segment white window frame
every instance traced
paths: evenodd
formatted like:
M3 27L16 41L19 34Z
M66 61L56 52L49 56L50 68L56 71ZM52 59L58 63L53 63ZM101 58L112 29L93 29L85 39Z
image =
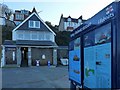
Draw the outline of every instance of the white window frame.
M29 28L34 28L34 21L30 20L29 21ZM30 24L33 23L33 26Z
M39 32L38 36L39 34L39 40L44 40L44 32Z
M19 33L18 35L18 39L23 40L23 33Z
M29 28L40 28L40 21L33 21L33 20L29 20ZM33 22L33 26L30 25L31 22ZM36 26L38 24L38 26ZM37 24L36 24L37 23Z
M40 21L34 21L35 27L36 28L40 28ZM39 24L38 25L38 26L35 25Z
M46 38L45 36L46 40L50 40L50 33L46 33Z
M16 14L15 18L18 20L24 20L24 15L22 14Z
M38 35L39 35L38 32L32 31L30 33L31 35L30 40L39 40Z

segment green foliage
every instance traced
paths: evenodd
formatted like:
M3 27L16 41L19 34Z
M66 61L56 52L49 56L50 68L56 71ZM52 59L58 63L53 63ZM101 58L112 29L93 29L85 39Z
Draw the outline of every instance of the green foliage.
M58 26L56 25L54 26L50 23L52 22L47 21L45 22L56 34L56 39L55 39L58 46L68 46L69 45L70 37L70 32L66 31L60 31L58 30Z
M4 40L12 40L12 31L14 28L15 27L5 25L5 26L2 27L2 42L3 44Z
M58 26L56 25L54 26L50 23L52 22L47 21L45 22L56 34L58 31Z
M70 32L65 31L61 31L57 33L56 38L56 42L58 46L68 46L69 45L70 37Z

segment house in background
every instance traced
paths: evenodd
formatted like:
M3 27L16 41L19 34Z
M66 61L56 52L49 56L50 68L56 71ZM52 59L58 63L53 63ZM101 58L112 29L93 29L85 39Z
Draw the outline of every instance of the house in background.
M50 64L55 65L57 65L57 47L58 47L55 42L55 38L56 34L51 30L39 16L36 12L32 12L32 14L30 15L21 23L12 31L12 40L7 40L3 43L2 48L2 63L1 65L2 67L6 65L16 64L18 66L29 66L34 65L36 64L36 60L40 60L40 65L47 65L47 62L50 61Z
M31 13L30 11L26 10L15 10L14 17L13 16L13 21L14 21L16 25L18 25L26 19Z
M71 16L67 17L63 17L63 15L62 13L59 23L59 31L72 31L83 23L84 19L83 21L82 17L81 15L78 19L74 18L71 18Z

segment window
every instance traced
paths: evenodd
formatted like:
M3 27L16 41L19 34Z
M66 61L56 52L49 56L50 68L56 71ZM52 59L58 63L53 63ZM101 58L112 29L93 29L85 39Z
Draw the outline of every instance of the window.
M23 39L23 34L21 33L19 34L18 35L18 39Z
M68 22L71 22L71 18L68 18Z
M21 10L21 14L25 14L28 15L29 13L29 11L25 10Z
M24 20L24 15L20 14L16 14L16 19L19 20Z
M81 42L80 41L80 37L74 40L74 50L79 49L80 49Z
M95 30L95 43L96 45L103 44L111 42L111 23L108 24L103 26Z
M26 40L30 40L30 32L25 32L24 35L24 39Z
M40 33L38 34L39 36L39 40L44 40L44 33Z
M96 45L95 44L95 31L92 31L90 32L86 34L85 33L84 40L84 47L88 47Z
M37 32L32 31L31 34L31 39L34 40L38 40Z
M30 20L29 23L29 28L40 28L40 21L34 21Z
M29 21L29 26L30 28L34 27L34 21Z
M69 26L71 26L71 22L69 22Z
M35 21L35 27L38 27L39 29L40 25L39 21Z
M13 51L13 61L15 61L15 51Z
M48 34L46 34L46 40L50 40L50 35Z

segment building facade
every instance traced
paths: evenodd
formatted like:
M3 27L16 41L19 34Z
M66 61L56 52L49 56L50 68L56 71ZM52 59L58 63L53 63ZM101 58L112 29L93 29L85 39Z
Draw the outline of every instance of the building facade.
M2 30L0 29L0 61L1 59L1 55L2 49L1 44L2 46ZM2 27L1 25L0 28L3 28ZM0 63L1 65L1 60Z
M59 31L72 31L83 23L84 19L83 21L82 17L81 15L78 19L74 18L69 17L71 16L67 17L63 17L63 15L62 13L59 23Z
M30 11L26 10L15 10L13 21L14 21L16 25L18 25L26 19L31 13Z
M18 66L32 66L36 65L36 61L39 61L39 64L42 65L47 65L48 61L50 61L50 64L55 65L57 65L57 44L55 42L55 38L56 34L51 30L39 16L36 12L34 12L30 15L21 23L12 31L12 40L7 40L3 43L2 48L2 63L1 65L2 67L6 65L15 64Z

